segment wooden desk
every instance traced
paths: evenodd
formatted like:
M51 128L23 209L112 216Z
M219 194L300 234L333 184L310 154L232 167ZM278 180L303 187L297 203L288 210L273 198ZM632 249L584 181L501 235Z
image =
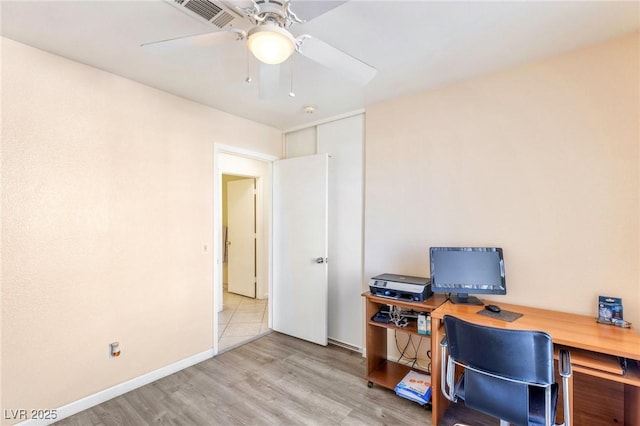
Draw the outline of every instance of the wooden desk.
M516 330L537 330L549 333L555 345L565 347L571 352L573 373L571 387L571 401L573 425L579 426L612 424L631 426L640 426L640 336L634 329L626 329L597 323L594 317L573 314L495 302L504 311L513 311L524 315L511 323L477 314L484 307L473 305L458 305L446 302L432 312L432 338L431 342L432 364L432 425L437 425L448 405L448 400L441 394L440 387L441 352L440 343L444 335L443 318L447 314L477 324ZM632 360L625 375L613 373L617 362L617 356Z

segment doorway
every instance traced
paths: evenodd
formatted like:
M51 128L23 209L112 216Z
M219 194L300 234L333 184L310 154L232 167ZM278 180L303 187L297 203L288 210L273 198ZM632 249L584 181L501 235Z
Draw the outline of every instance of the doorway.
M214 144L214 248L214 328L214 354L219 353L220 349L228 350L252 340L257 337L244 332L230 347L223 341L224 347L220 344L219 339L224 331L224 319L220 314L223 310L223 267L222 184L223 174L256 179L256 211L257 247L256 266L257 272L256 299L268 299L263 319L267 318L267 327L261 329L258 335L269 332L275 323L275 306L279 307L279 327L273 329L298 337L306 338L282 327L283 319L295 312L302 312L293 319L298 325L298 329L318 330L317 323L326 324L327 291L322 291L317 298L312 297L311 303L312 309L302 309L303 304L296 298L292 305L284 303L286 293L281 273L276 281L275 270L276 247L280 249L287 245L294 247L299 246L300 241L294 241L290 244L282 244L282 232L276 233L273 223L277 213L273 212L276 199L281 201L281 197L275 197L273 189L275 180L275 158L269 158L249 156L244 149L235 156L233 151L222 150ZM306 264L311 260L315 270L321 269L326 271L326 250L321 249L309 254L301 261L295 263ZM300 172L283 180L280 172L278 182L286 181L304 183L309 179L308 168L296 169ZM301 200L294 195L300 191L307 192L308 188L304 185L293 191L284 190L282 185L278 185L279 190L275 192L295 200ZM310 282L305 274L293 282L306 285L294 285L295 292L299 292ZM281 173L284 164L299 163L300 159L287 159L276 162ZM278 254L279 263L287 269L290 261L283 261L282 250ZM309 315L313 310L323 307L321 315ZM295 233L298 237L305 239L302 233ZM326 331L322 343L326 345ZM314 202L307 207L318 207ZM255 312L258 308L245 307ZM326 172L323 181L326 188ZM326 195L318 197L326 201ZM312 223L309 229L317 229ZM310 325L305 328L302 323ZM321 240L326 241L326 235Z
M268 331L268 298L257 298L257 235L256 212L256 178L252 177L222 174L222 198L223 272L223 308L218 317L219 333L219 349L223 351L244 343Z
M243 344L270 330L271 322L270 306L271 278L270 266L271 248L270 236L271 206L271 164L275 157L223 145L214 144L214 274L213 278L214 292L214 340L213 345L215 354ZM248 262L253 265L249 268L256 278L250 289L249 297L244 295L230 292L224 286L228 281L228 259L224 256L232 253L225 251L225 228L228 224L227 219L228 209L223 202L223 190L229 181L234 182L244 180L253 182L255 193L254 198L255 208L254 217L255 221L253 233L255 237L254 250L255 260ZM233 239L228 234L228 240L234 245ZM259 316L260 322L256 324Z

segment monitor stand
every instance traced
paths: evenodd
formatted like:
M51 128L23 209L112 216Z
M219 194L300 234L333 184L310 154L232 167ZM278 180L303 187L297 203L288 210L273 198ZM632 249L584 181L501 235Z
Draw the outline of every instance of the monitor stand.
M457 293L459 294L454 294L450 296L451 303L458 304L482 305L484 305L484 303L479 299L477 297L462 293Z

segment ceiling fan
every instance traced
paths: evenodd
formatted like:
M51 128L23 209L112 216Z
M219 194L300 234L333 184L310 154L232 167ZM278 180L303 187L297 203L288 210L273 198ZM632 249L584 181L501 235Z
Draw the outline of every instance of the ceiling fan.
M241 19L250 23L233 27L229 22L233 17L227 12L221 30L199 35L182 37L141 44L146 48L154 47L173 48L192 46L210 46L225 42L244 41L248 49L260 63L260 97L265 98L273 96L277 90L279 82L279 64L283 63L295 52L311 60L337 72L357 84L366 84L376 75L376 69L360 60L311 35L305 34L294 37L288 29L293 25L307 22L296 15L292 9L291 0L253 0L243 2L247 7L236 6L231 12L241 15ZM173 0L208 20L214 14L210 21L220 27L216 20L222 17L216 12L223 10L221 6L210 0ZM345 1L316 2L320 7L311 13L318 15L336 7Z

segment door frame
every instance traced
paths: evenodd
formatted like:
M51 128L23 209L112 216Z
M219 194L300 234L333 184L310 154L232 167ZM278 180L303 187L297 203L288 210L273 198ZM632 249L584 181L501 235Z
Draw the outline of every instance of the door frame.
M229 174L256 178L256 202L262 212L262 231L258 238L262 240L257 247L257 258L261 258L256 272L258 281L266 283L268 301L271 305L272 283L272 255L271 251L272 231L271 222L272 210L271 199L272 163L280 158L275 156L219 143L214 143L213 148L213 248L212 252L213 260L213 298L212 302L213 310L213 352L214 356L218 354L219 347L218 342L219 328L218 319L219 313L222 309L223 286L222 259L223 254L222 217L222 174ZM266 163L267 173L266 177L247 175L245 171L236 168L232 166L221 168L219 160L220 154L224 154L235 157L259 161ZM269 309L268 325L272 327L272 309Z

